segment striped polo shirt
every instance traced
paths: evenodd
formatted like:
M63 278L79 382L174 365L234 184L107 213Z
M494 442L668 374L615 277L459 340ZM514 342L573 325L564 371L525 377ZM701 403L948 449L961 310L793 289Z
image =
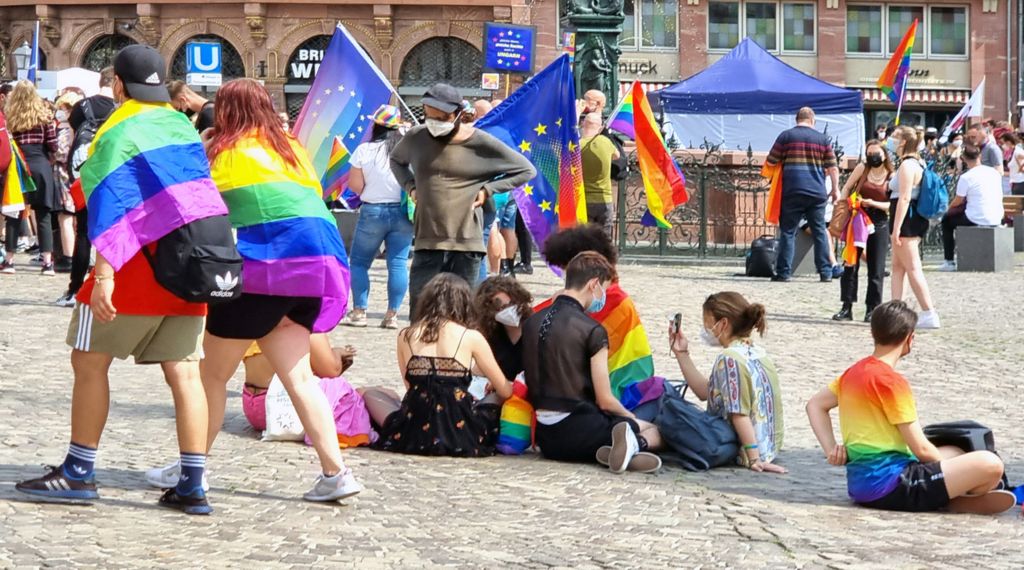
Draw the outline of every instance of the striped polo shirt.
M781 162L783 166L783 196L801 195L825 198L825 170L837 166L837 160L828 137L813 128L802 125L798 125L781 133L775 142L766 161L772 164Z

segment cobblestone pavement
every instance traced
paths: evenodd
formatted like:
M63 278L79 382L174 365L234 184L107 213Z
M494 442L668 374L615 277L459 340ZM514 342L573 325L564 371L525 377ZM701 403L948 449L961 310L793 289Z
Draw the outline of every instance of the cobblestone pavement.
M140 471L176 457L171 397L156 368L118 363L112 370L112 409L97 464L103 499L94 506L39 505L20 500L13 482L39 473L39 464L62 461L68 439L71 370L63 340L70 311L52 306L65 281L24 273L0 277L0 568L41 567L406 567L645 568L668 567L976 567L1019 568L1024 566L1024 523L1017 511L996 518L942 514L895 514L855 508L846 499L843 470L826 465L802 412L807 398L871 348L866 324L836 324L827 319L838 307L838 285L803 279L780 285L735 276L732 267L622 266L622 283L636 300L655 349L657 373L679 378L663 337L669 315L683 311L685 332L696 335L702 298L718 290L736 290L769 306L769 335L764 341L782 371L787 447L779 461L791 470L784 477L726 468L698 475L668 468L655 475L614 475L597 466L557 464L533 456L480 459L427 459L358 449L344 455L368 490L341 506L310 504L299 499L317 472L313 450L297 444L259 442L241 414L238 378L233 382L226 427L211 458L213 517L188 517L156 507L158 492L146 487ZM1020 398L1024 385L1020 372L1024 257L1009 274L928 274L946 328L921 334L903 368L914 386L922 419L927 422L974 418L993 427L1012 480L1024 482ZM379 329L337 329L333 341L354 344L361 353L349 377L355 385L400 385L394 358L395 333ZM537 296L550 294L559 284L547 270L523 279ZM371 306L383 308L383 269L375 269ZM713 352L695 347L696 361L709 368Z

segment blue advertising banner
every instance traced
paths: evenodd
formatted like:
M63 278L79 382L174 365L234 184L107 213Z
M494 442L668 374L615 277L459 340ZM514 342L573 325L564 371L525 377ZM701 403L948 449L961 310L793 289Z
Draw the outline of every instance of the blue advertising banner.
M513 73L533 74L535 49L536 45L536 28L532 26L524 26L500 23L488 22L485 26L484 31L485 43L484 70Z

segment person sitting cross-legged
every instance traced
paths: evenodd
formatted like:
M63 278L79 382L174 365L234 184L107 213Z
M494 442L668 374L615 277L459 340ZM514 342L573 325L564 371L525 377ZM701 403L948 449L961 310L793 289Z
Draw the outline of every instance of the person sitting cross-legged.
M596 461L606 464L613 473L630 471L653 472L661 467L661 459L648 451L658 450L662 443L657 427L650 423L639 420L618 401L612 390L608 367L608 334L602 326L587 314L600 312L605 304L608 289L615 280L615 270L603 255L590 251L578 254L566 267L565 288L549 306L531 316L524 324L522 334L523 360L529 399L537 411L536 440L544 456L557 461Z
M911 352L918 315L902 301L891 301L881 305L872 313L871 330L875 345L874 353L855 364L811 399L806 407L811 426L826 455L829 464L846 467L849 497L855 502L866 507L899 511L922 512L947 508L951 511L981 514L996 514L1014 507L1014 493L997 489L1005 467L999 457L990 451L965 452L955 447L937 447L927 440L918 419L915 402L907 379L895 371L896 364ZM843 444L835 442L830 411L838 407Z

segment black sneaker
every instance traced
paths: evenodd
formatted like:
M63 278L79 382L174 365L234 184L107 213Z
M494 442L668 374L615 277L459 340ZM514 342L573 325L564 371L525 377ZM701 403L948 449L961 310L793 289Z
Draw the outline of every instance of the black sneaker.
M52 263L42 265L41 270L41 275L46 276L54 276L56 275L54 267L54 263L50 262Z
M70 258L65 257L56 261L54 265L54 269L56 273L70 273L72 270L72 262Z
M791 281L791 277L787 276L777 275L775 275L770 278L771 282L789 282Z
M68 479L64 474L62 466L47 466L50 472L39 478L23 481L16 484L15 489L20 492L46 500L62 502L89 502L99 498L95 482L95 477L91 476L84 480Z
M167 489L159 501L159 505L180 510L186 514L195 515L208 515L212 513L212 509L207 500L205 493L201 487L197 487L190 495L179 495L175 488Z
M513 272L519 274L532 275L534 271L532 265L527 263L525 264L521 262L514 265Z

